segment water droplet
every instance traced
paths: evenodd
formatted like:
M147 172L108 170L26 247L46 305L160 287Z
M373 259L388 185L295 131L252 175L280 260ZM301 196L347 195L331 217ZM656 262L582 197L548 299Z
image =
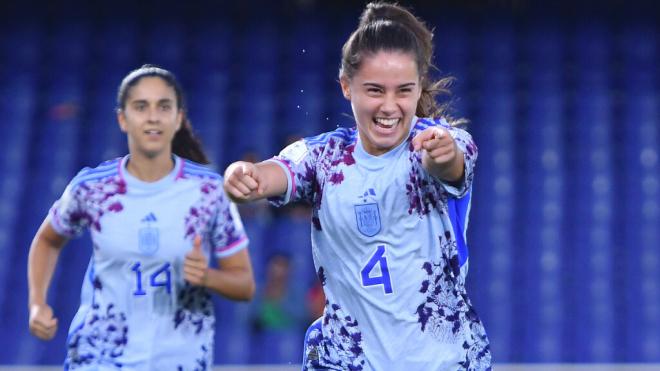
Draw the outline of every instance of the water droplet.
M329 121L329 117L326 117L326 120Z
M304 89L300 89L300 92L303 93L304 91Z
M300 109L301 108L300 105L297 105L297 108Z
M304 49L302 49L302 53L306 53L306 50Z

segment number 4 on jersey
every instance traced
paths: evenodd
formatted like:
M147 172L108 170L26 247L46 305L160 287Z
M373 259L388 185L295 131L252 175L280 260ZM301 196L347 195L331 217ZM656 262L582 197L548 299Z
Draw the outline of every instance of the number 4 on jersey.
M389 294L393 293L387 259L384 255L385 253L385 245L380 245L365 266L362 268L361 273L362 285L365 287L377 285L383 285L385 294ZM370 274L378 264L380 268L380 275L372 277Z

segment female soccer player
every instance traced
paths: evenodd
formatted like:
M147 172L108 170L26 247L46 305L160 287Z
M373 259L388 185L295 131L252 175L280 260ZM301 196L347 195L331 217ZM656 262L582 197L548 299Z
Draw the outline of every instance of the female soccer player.
M351 104L357 128L343 128L299 141L287 147L276 157L261 163L235 162L226 169L224 186L227 193L234 201L243 202L268 197L276 205L305 200L313 205L312 230L313 259L327 299L324 314L306 333L303 370L434 370L488 370L491 366L489 343L484 329L466 294L467 251L465 237L477 149L470 135L452 124L435 101L433 93L445 87L444 80L433 82L428 74L432 58L432 34L420 20L402 7L379 2L368 4L357 28L344 45L339 76L342 92Z
M247 248L248 241L235 206L224 194L221 176L198 164L208 162L186 118L182 91L173 73L154 66L146 65L126 75L119 88L117 116L121 130L127 134L129 154L123 158L105 162L93 169L84 168L70 183L62 196L53 206L32 242L28 263L30 331L40 339L52 339L58 324L52 309L46 302L47 291L61 249L68 239L89 228L93 243L93 254L83 282L81 305L70 326L65 368L80 370L207 370L212 366L214 326L214 317L209 290L234 300L250 300L255 286ZM208 267L208 256L212 253L218 260L219 270Z

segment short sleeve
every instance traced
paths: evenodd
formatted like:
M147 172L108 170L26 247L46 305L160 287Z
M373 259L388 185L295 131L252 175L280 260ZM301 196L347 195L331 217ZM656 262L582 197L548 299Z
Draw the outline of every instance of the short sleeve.
M290 202L303 201L310 203L312 202L316 181L316 161L318 157L319 149L311 150L305 140L302 139L291 144L282 150L279 155L272 158L268 161L273 162L282 167L287 177L287 190L283 195L275 197L269 198L270 203L275 206L281 206Z
M74 185L72 181L66 188L62 195L53 205L50 209L48 217L51 224L56 232L61 235L69 238L76 237L82 234L84 230L91 223L91 218L85 207L85 203L82 197L82 193L79 188L84 185Z
M247 247L249 241L245 232L240 215L235 204L229 200L223 192L220 196L219 208L211 231L211 242L214 249L214 253L217 258L228 257Z

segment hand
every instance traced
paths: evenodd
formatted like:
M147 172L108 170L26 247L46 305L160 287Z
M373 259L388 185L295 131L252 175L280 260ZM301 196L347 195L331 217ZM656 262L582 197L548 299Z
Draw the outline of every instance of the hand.
M29 320L29 329L32 334L38 338L44 340L49 340L53 338L57 330L58 319L54 317L52 308L46 304L35 304L30 307Z
M205 286L207 277L208 263L207 259L202 249L201 242L202 241L200 236L196 236L193 245L193 249L186 254L184 264L184 279L193 286Z
M228 196L235 201L247 201L256 196L262 195L264 192L260 171L256 165L252 163L243 161L239 161L230 165L226 170L224 176L224 189Z
M412 142L414 150L418 151L422 150L422 163L425 168L434 167L440 167L451 166L454 162L458 154L458 149L454 140L448 131L444 128L436 126L430 127L419 133L413 138Z

